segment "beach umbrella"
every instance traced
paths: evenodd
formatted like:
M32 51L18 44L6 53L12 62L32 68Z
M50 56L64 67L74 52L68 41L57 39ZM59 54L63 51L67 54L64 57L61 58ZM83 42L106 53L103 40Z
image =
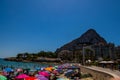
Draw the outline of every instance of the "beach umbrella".
M75 69L79 67L73 65L68 67L69 68Z
M57 66L52 67L55 69L56 69L59 67Z
M52 72L46 71L43 72L47 72L49 74Z
M25 74L21 74L16 77L18 79L23 79L29 77L29 76Z
M61 74L63 73L63 70L61 69L57 69L56 71Z
M58 66L59 69L66 68L68 66L64 65L62 65Z
M47 71L52 72L53 68L52 67L48 67L44 69Z
M41 72L39 72L39 74L45 76L45 77L49 77L51 75L44 71Z
M2 73L5 77L6 75L7 77L8 73L3 71Z
M14 70L11 68L5 68L4 71L6 72L10 72Z
M25 80L39 80L37 78L33 77L26 77Z
M40 70L44 70L45 68L46 67L41 67Z
M46 77L42 75L38 75L36 78L39 80L48 80L48 78L46 78Z
M18 72L22 72L24 70L22 68L18 68L17 71Z
M0 76L0 80L7 80L7 78L5 76L1 75Z
M67 72L66 70L65 76L69 77L75 72L72 70L68 70Z
M42 68L38 67L37 66L36 70L40 70Z
M74 70L70 69L66 71L66 73L70 72L74 72L72 71Z

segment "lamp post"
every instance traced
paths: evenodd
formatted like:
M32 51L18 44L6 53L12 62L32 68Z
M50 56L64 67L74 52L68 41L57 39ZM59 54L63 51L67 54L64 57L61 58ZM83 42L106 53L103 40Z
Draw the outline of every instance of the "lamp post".
M85 47L83 47L83 54L82 52L83 56L83 65L85 65Z

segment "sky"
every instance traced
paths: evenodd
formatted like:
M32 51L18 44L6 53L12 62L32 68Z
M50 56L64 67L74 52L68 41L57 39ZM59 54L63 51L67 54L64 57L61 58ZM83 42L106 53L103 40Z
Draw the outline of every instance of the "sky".
M24 52L35 53L43 50L46 51L50 51L54 52L57 48L59 48L65 44L79 37L90 28L94 29L103 37L104 37L107 42L111 42L115 44L116 46L120 45L120 0L0 0L0 57L2 58L9 57L13 57L17 55L19 53L26 53Z

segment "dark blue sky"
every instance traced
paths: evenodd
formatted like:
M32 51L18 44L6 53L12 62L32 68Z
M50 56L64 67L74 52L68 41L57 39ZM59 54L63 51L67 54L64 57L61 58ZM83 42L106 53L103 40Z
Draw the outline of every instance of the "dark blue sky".
M97 32L109 42L112 42L116 44L114 45L120 45L120 36L119 38L120 32L120 0L0 0L0 57L4 57L17 56L15 55L19 53L30 52L38 52L42 50L49 51L54 51L58 48L67 43L77 38L83 34L86 31L91 28L95 29Z

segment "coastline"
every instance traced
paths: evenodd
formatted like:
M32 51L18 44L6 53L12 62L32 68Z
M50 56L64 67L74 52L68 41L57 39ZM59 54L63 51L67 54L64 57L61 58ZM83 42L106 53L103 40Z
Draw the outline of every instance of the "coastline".
M63 62L57 58L45 58L33 60L28 60L18 59L15 57L10 57L8 58L7 58L2 59L8 61L21 62L26 62L24 63L29 62L42 63L46 63L44 64L50 63L59 64Z
M65 74L67 71L66 70L72 69L72 67L69 66L74 66L75 65L76 66L76 69L73 68L73 70L76 70L77 69L80 68L80 65L78 63L62 63L62 64L59 64L59 63L48 63L48 62L42 62L43 64L47 64L47 66L46 67L52 66L55 67L57 69L55 66L63 66L63 67L61 67L62 71L65 71ZM45 66L43 65L41 67L38 68L38 66L37 65L33 67L32 66L29 66L29 69L34 71L35 69L39 69L39 68L43 69L42 68L45 68ZM9 68L11 68L14 69L15 71L21 67L19 65L21 65L21 64L19 64L19 61L17 65L18 65L18 67L16 67L12 65L12 67L10 65ZM92 80L92 79L89 79L89 77L86 78L81 78L82 80ZM22 63L28 63L32 61L28 61L27 62L26 61ZM61 77L58 77L58 78L66 78L61 76ZM34 63L41 63L41 62L34 62ZM7 66L5 65L7 69L8 65ZM55 65L51 65L51 64L55 64ZM26 69L26 68L22 68L22 69ZM64 67L67 66L68 68ZM59 76L62 75L60 74ZM84 75L84 74L81 74ZM9 63L9 62L8 63ZM31 64L31 63L30 64ZM16 65L16 64L15 64ZM59 65L58 64L59 64ZM13 68L12 67L13 67ZM65 76L65 75L64 76ZM66 77L67 78L67 77Z

